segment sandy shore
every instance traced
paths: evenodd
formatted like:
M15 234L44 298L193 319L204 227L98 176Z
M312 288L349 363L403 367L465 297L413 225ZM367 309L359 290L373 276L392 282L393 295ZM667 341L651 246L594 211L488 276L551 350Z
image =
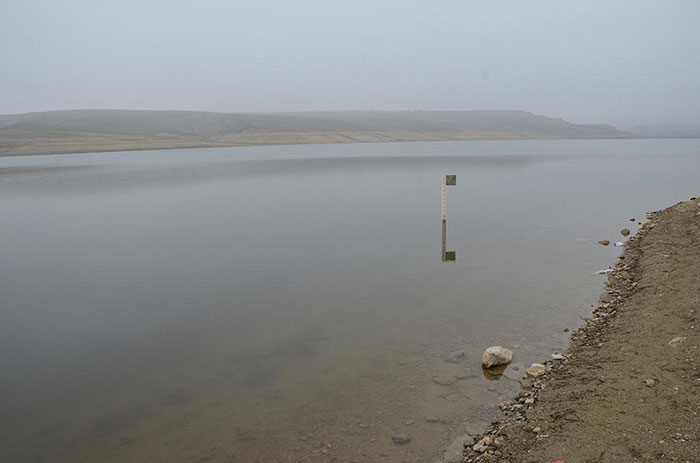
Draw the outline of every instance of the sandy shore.
M609 277L605 293L585 326L573 333L570 347L561 358L543 361L548 373L522 380L524 391L512 401L500 404L505 416L466 448L463 462L492 461L516 463L525 462L597 462L660 461L699 462L700 455L700 199L692 199L651 214L637 235L628 241L625 252Z
M459 131L455 132L389 132L303 133L236 134L205 139L156 137L143 138L123 136L110 136L91 134L85 134L79 137L69 135L40 137L15 135L4 133L0 134L0 156L19 156L53 154L69 154L103 152L175 149L210 148L308 144L365 143L488 140L517 140L571 138L576 137L556 137L546 133L521 133L509 131L480 131L476 132Z

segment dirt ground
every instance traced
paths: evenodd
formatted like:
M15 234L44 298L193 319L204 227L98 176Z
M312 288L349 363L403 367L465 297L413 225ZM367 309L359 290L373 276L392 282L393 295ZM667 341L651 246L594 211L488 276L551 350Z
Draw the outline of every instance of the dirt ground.
M512 402L500 404L507 416L476 439L478 443L467 451L464 461L533 462L663 462L700 462L700 199L691 199L657 213L652 213L640 232L628 242L624 254L609 277L605 293L585 327L572 334L572 342L563 359L544 362L549 372L540 377L523 381L526 390Z

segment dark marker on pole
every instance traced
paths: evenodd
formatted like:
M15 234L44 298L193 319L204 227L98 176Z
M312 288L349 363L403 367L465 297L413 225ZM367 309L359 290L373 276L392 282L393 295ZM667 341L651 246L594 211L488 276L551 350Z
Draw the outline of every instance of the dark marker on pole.
M456 186L457 182L457 175L443 175L442 182L442 221L446 222L447 207L446 190L446 186Z

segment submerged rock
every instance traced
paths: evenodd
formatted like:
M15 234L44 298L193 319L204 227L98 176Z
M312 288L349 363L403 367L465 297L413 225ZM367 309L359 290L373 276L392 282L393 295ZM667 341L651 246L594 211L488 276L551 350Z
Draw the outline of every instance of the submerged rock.
M492 346L486 349L482 357L482 365L486 368L490 368L496 366L506 365L511 363L513 358L513 353L511 350L503 348L502 346Z
M448 386L453 384L457 382L458 380L459 379L455 376L439 375L434 375L432 378L433 382L440 385L444 386Z
M598 241L598 243L604 246L608 246L610 243L610 241L608 240L602 240Z
M445 360L448 362L454 363L458 363L462 361L467 359L467 354L465 350L458 350L450 353L446 356Z
M625 228L620 231L620 233L624 236L629 236L630 234L630 230L626 228Z
M434 416L427 416L426 418L426 422L429 423L437 423L445 425L451 425L452 421L446 418L441 418Z

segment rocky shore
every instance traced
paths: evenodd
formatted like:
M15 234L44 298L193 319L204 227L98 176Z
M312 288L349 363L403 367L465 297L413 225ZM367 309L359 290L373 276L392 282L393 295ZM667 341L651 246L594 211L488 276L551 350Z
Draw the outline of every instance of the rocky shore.
M692 198L661 211L650 212L640 231L626 243L624 253L609 274L606 289L592 315L581 328L574 332L568 350L531 367L522 382L523 391L512 400L499 404L505 415L484 432L464 442L462 462L507 462L511 463L661 461L700 462L700 271L700 199Z

